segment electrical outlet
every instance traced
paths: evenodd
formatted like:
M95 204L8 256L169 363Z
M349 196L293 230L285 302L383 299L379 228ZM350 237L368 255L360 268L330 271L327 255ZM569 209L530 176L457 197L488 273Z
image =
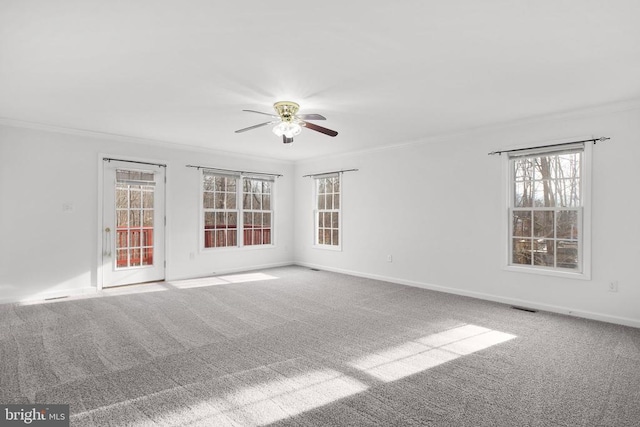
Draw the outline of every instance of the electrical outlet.
M609 282L608 292L618 292L618 280Z
M387 262L391 263L393 260L393 259L392 255L387 255Z

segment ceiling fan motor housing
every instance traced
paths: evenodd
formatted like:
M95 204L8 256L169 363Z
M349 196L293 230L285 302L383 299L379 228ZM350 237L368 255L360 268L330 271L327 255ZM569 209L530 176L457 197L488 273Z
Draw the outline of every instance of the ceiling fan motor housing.
M291 122L294 120L295 116L299 109L299 104L294 102L286 101L281 101L274 104L274 108L278 114L284 122Z

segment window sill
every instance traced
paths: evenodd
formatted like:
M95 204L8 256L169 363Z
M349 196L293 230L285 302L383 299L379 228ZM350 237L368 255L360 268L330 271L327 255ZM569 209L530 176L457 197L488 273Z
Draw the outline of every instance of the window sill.
M571 271L555 270L542 267L524 266L508 265L503 268L503 270L508 271L522 273L550 276L572 279L583 280L590 280L591 278L589 273L585 272L575 272Z

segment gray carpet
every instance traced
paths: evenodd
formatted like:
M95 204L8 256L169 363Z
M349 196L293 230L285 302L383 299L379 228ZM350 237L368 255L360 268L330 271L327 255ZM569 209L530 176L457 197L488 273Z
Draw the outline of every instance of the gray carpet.
M540 312L521 312L504 305L378 281L296 267L288 267L241 275L153 285L141 289L155 292L130 293L128 288L112 290L97 298L66 300L29 306L0 305L0 403L70 403L72 425L79 426L347 425L520 426L639 426L640 414L640 329Z

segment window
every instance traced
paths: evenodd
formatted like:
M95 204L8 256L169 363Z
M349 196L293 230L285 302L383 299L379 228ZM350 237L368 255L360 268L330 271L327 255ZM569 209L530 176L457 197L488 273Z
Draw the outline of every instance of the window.
M340 212L341 200L340 175L335 174L325 175L314 178L315 184L316 203L315 220L315 244L319 246L339 248L341 241L341 231L340 227L341 219L341 210Z
M509 266L522 267L541 270L570 273L585 273L585 229L585 214L587 189L585 177L585 147L581 144L567 149L552 151L535 151L509 154L510 184L509 209Z
M244 245L254 245L271 244L272 215L271 206L271 192L272 182L266 180L258 179L243 178L243 207Z
M272 245L272 222L273 218L272 203L272 196L273 182L267 179L221 174L203 171L203 204L204 248L232 247L262 245Z

